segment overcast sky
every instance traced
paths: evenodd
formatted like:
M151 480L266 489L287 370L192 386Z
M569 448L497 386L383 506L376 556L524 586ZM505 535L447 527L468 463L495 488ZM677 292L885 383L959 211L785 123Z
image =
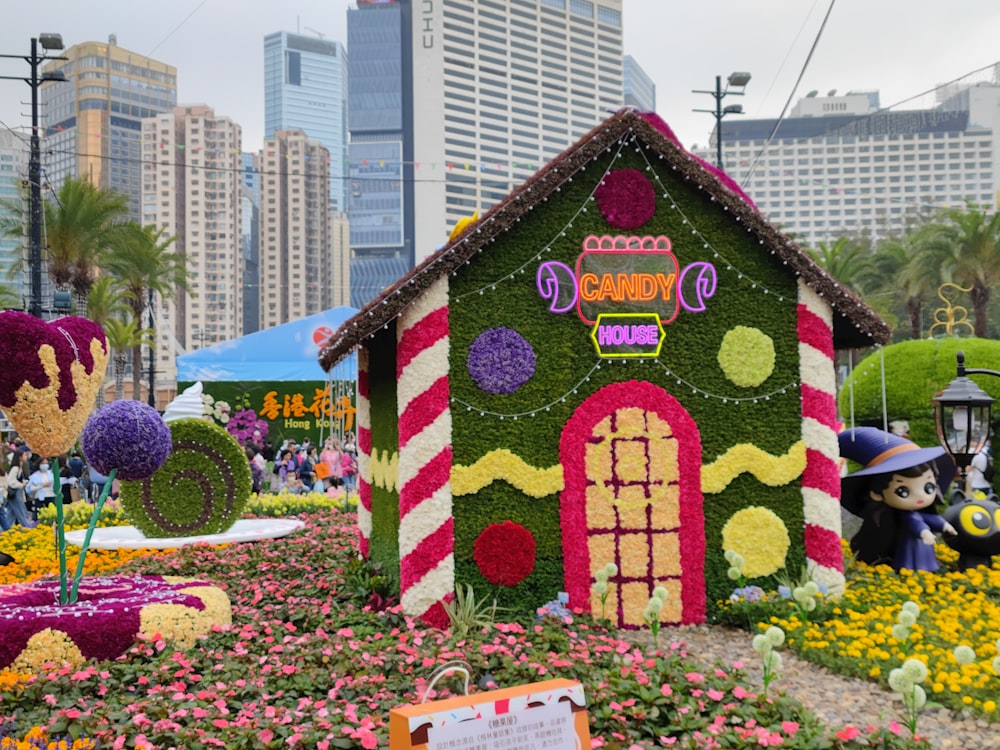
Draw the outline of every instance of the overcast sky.
M178 67L179 103L205 103L242 125L244 151L261 147L263 128L263 35L280 30L298 31L346 42L346 0L176 0L154 3L129 0L46 0L19 4L17 13L5 13L0 30L0 54L28 55L31 37L43 32L60 32L67 46L86 41L104 41L113 32L119 45ZM776 118L791 94L831 0L624 0L624 51L634 56L657 84L657 110L687 145L706 143L715 121L711 115L691 112L692 108L714 108L714 98L691 89L713 89L715 77L739 70L753 74L744 97L727 99L725 103L741 103L748 117ZM882 106L892 105L1000 60L1000 2L992 0L839 0L835 4L795 98L812 91L880 90ZM30 90L23 82L0 80L0 127L24 129L30 124ZM21 59L0 59L0 76L28 76L28 65ZM903 107L931 106L934 100L926 96ZM973 80L990 80L989 71L973 76Z

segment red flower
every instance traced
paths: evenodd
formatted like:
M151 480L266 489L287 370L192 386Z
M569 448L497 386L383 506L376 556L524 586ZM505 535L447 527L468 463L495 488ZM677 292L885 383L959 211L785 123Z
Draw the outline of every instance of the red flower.
M640 171L633 169L621 169L608 173L595 193L600 211L609 224L623 230L634 230L646 223L655 213L656 205L655 194L652 184Z
M535 563L536 543L530 531L517 523L507 520L500 524L492 524L485 529L476 540L474 546L474 558L483 576L492 583L509 587L515 586L525 579L533 570Z

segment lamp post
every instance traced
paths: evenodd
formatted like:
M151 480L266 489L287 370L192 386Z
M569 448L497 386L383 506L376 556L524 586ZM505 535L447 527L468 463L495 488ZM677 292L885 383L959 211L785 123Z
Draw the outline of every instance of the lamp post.
M30 56L10 55L0 55L4 58L22 58L29 63L31 70L30 78L0 76L10 80L24 80L31 88L31 128L28 172L29 192L29 245L30 295L29 312L37 317L42 317L41 287L42 283L41 227L42 222L41 189L40 181L41 167L38 115L38 91L42 83L50 81L66 81L63 71L52 71L39 74L39 63L49 59L66 60L63 56L53 57L38 54L39 45L45 50L63 50L61 34L43 33L31 39Z
M722 85L722 76L716 76L715 90L692 90L692 93L699 93L712 95L715 99L715 106L714 110L704 109L694 109L693 112L705 112L713 115L716 120L717 167L721 170L723 169L722 151L722 138L721 123L723 118L729 114L744 114L742 105L736 104L722 106L722 100L728 95L744 95L743 90L751 79L751 74L747 72L733 72L728 76L725 89Z
M967 470L974 457L984 449L990 434L991 424L991 410L994 399L966 375L973 374L982 374L1000 377L1000 371L977 368L966 368L964 354L961 350L957 354L957 376L948 386L933 398L936 431L941 444L956 463L960 473L963 493L968 490L965 486Z

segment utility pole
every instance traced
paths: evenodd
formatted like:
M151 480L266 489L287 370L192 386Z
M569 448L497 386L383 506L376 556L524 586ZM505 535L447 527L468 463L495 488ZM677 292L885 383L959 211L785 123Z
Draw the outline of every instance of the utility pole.
M692 93L701 93L713 95L715 102L715 110L699 109L694 109L693 112L705 112L713 115L716 120L716 135L717 157L716 165L720 170L724 170L722 155L722 132L721 128L722 120L727 114L743 114L742 105L736 104L723 107L722 100L728 95L743 95L743 90L751 78L751 74L746 72L734 72L728 76L726 88L722 88L722 76L715 76L715 90L693 90ZM730 86L740 89L731 91Z
M38 115L38 91L42 83L49 81L66 81L65 75L60 70L39 75L39 64L48 59L66 60L65 57L49 57L38 54L39 42L44 50L63 50L63 43L60 34L41 34L30 39L30 56L24 58L29 64L31 71L30 78L6 76L0 78L26 81L31 89L31 127L28 171L29 193L29 257L30 291L29 313L37 317L42 317L42 263L41 240L42 216L41 193L41 163ZM0 55L0 58L22 57L17 55Z

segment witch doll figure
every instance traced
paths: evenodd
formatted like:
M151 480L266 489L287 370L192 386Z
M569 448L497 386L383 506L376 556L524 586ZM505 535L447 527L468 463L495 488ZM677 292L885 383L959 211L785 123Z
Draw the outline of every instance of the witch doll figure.
M943 447L922 448L906 438L871 427L860 427L841 432L838 436L841 456L862 464L864 468L842 478L841 506L863 520L861 528L849 543L858 561L874 565L887 563L897 570L904 569L935 571L940 568L934 549L935 533L956 534L956 530L935 511L933 505L943 500L941 488L949 483L955 472L955 466Z

